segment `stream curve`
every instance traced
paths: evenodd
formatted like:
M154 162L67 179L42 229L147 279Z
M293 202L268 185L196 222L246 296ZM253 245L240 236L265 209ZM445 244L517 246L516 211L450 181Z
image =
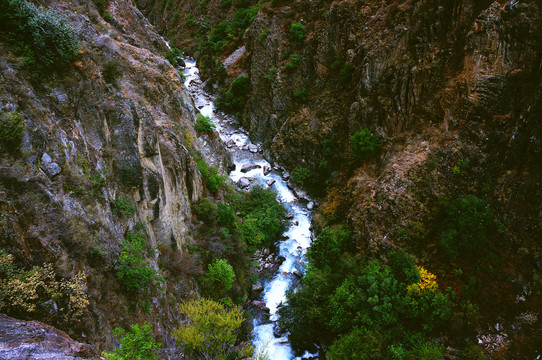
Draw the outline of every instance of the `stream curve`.
M282 256L286 259L280 266L277 272L270 279L261 279L264 289L260 297L269 309L269 317L259 316L254 319L252 339L256 352L267 354L269 360L287 360L296 359L287 338L286 334L279 338L275 337L273 331L274 323L278 318L277 310L279 303L286 301L286 293L295 283L295 274L303 273L306 250L311 246L311 233L310 228L312 213L308 210L306 204L311 201L305 196L300 200L294 191L288 187L287 176L276 164L272 165L261 154L259 146L252 144L246 131L238 126L235 119L216 110L213 102L214 98L205 91L195 61L191 59L185 59L186 68L182 71L186 78L185 85L191 94L196 106L203 115L211 118L221 139L231 154L236 169L229 174L232 181L242 187L248 187L256 185L271 189L277 194L277 198L285 207L292 217L290 226L283 234L284 239L278 243L279 252L277 256ZM246 165L257 165L249 171L240 171ZM307 358L317 355L306 353L300 358Z

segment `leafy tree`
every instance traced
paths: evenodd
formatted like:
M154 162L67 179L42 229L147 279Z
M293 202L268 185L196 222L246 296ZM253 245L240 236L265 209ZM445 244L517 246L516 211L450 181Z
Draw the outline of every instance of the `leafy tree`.
M234 307L227 309L224 305L214 301L203 298L198 300L194 300L182 303L179 308L182 313L187 316L188 322L179 328L175 333L177 340L184 344L188 352L199 359L213 359L217 360L234 359L249 359L253 354L253 350L248 342L239 341L240 329L244 319L242 311L239 307Z
M208 264L208 272L204 275L203 282L205 288L207 293L215 295L212 297L220 298L224 297L227 292L232 288L234 281L235 275L232 266L228 264L226 260L222 259L216 261L212 264Z
M304 40L305 36L305 29L304 25L299 22L298 22L291 24L288 34L289 37L292 42L294 42L299 45Z
M330 323L335 332L341 333L348 331L351 327L356 325L367 328L374 329L395 325L399 319L399 306L401 302L402 289L397 281L393 276L391 270L388 266L382 266L378 261L370 261L361 275L347 278L335 291L331 299L331 305L334 315Z
M452 202L445 210L445 215L440 236L440 243L445 252L454 260L461 255L467 255L479 252L487 242L487 238L486 233L487 229L492 222L492 214L488 202L473 195L468 195L459 198Z
M216 127L209 117L205 116L201 114L198 114L195 127L196 131L205 132L209 132L213 131Z
M364 157L372 153L380 148L380 144L378 138L372 134L367 128L357 132L349 138L350 140L352 156L359 159Z
M246 95L248 94L250 86L250 80L246 77L239 77L232 82L230 89L217 99L217 105L221 107L227 111L237 111L242 109L246 100Z
M390 253L391 264L390 266L395 278L402 283L409 285L416 283L420 280L420 273L418 268L415 264L413 257L401 249L397 249Z
M297 68L301 59L301 55L299 54L293 54L289 55L289 60L285 65L288 70L293 70Z
M252 23L258 12L258 4L249 8L243 8L238 10L234 15L232 23L232 27L234 31L235 36L239 38L244 34L246 28Z
M308 251L308 257L311 265L317 268L322 269L330 268L340 260L341 253L338 241L335 235L335 232L329 228L324 228L318 237L314 241Z
M249 247L250 250L254 250L260 246L263 243L265 236L259 227L258 219L248 214L243 220L240 226L240 230L243 238L245 242Z
M208 198L205 197L200 199L199 203L194 206L195 211L199 219L210 225L214 224L217 220L218 216L218 208L216 204Z
M250 192L245 195L244 202L240 205L242 215L253 218L252 222L263 235L262 245L272 247L274 243L285 229L286 225L285 217L286 215L286 209L276 200L276 196L272 191L264 189L260 187L254 187Z
M131 331L127 332L121 328L117 328L113 331L115 336L121 338L121 346L111 353L105 353L103 354L107 360L154 360L158 359L156 352L160 349L162 345L153 339L151 327L146 322L140 326L136 324L131 326Z

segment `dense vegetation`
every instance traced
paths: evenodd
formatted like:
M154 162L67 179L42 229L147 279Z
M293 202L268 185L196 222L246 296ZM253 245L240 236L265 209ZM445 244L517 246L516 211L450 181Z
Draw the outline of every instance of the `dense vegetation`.
M444 355L444 346L435 339L442 332L449 328L451 323L476 323L476 308L467 301L459 301L452 290L439 288L436 276L423 267L416 265L414 257L401 250L390 251L385 258L370 260L358 257L350 232L343 227L323 228L309 250L307 271L300 291L288 293L288 304L278 309L281 316L279 324L282 331L287 331L294 350L299 353L311 348L313 343L327 344L328 350L327 357L334 360L345 359L441 359Z
M121 343L119 347L112 352L103 354L107 360L154 360L158 359L156 352L160 349L162 345L153 339L151 327L146 322L141 325L132 325L127 333L123 328L116 328L114 331L114 335L119 338L121 338Z
M211 359L224 360L229 359L236 360L249 359L253 354L253 349L249 342L240 340L241 336L241 326L245 319L242 311L240 307L236 306L228 308L217 302L203 298L203 299L185 302L180 305L180 311L188 317L188 322L176 331L175 336L179 341L185 345L188 355L203 359Z
M42 76L50 69L59 69L72 61L76 56L78 48L75 32L68 22L55 10L38 7L24 0L0 0L0 7L2 11L0 15L0 31L11 42L19 46L26 64L36 76Z

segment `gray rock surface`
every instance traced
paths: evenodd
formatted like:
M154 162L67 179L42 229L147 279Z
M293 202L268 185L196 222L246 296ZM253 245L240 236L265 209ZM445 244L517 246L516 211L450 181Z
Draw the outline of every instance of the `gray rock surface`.
M0 313L0 359L23 360L31 359L40 360L69 360L100 359L99 355L94 348L89 345L78 342L72 339L65 333L49 325L36 321L28 321L18 320Z

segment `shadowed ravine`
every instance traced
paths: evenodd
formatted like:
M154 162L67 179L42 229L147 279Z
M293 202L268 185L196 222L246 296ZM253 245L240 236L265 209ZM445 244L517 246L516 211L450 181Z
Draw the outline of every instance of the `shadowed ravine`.
M213 101L213 97L205 92L199 78L199 72L193 60L187 58L184 73L186 77L185 84L192 95L196 106L202 114L211 118L221 139L231 153L235 168L229 175L233 182L238 183L243 177L250 182L250 186L259 185L274 191L289 213L293 215L290 226L283 235L284 240L279 243L279 256L286 258L272 279L261 279L264 289L260 297L269 309L269 316L258 316L254 321L253 342L257 351L265 351L268 355L270 360L293 360L294 356L286 335L280 338L275 338L273 331L274 322L278 319L277 308L279 304L285 300L286 293L295 283L295 272L299 273L303 271L304 256L311 242L311 235L310 226L312 214L306 207L310 200L305 195L301 200L287 185L287 177L280 174L280 168L266 161L260 151L259 147L251 143L245 130L238 127L234 119L216 110ZM241 172L242 167L247 164L260 166L247 172ZM304 357L313 356L307 353Z

